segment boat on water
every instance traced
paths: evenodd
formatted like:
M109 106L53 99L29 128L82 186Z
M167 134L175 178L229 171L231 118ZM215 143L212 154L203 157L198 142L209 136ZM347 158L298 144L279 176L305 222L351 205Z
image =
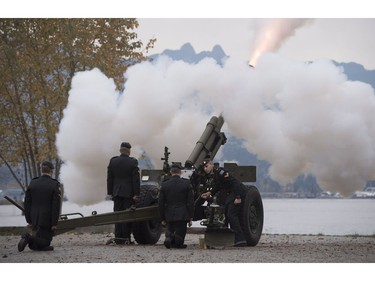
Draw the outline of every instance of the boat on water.
M359 199L366 199L371 198L375 199L375 187L371 186L372 187L366 187L363 191L359 191L355 192L352 196L352 198Z

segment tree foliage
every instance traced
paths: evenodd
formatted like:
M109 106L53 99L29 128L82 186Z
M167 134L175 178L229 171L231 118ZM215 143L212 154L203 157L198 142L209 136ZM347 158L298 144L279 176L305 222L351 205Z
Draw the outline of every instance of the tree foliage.
M55 136L66 105L72 78L76 72L98 68L109 77L113 78L119 91L123 90L124 80L123 74L130 65L145 60L144 53L154 46L155 39L151 39L144 47L142 42L137 39L137 34L134 30L138 27L138 21L134 19L101 19L0 19L0 165L5 164L23 188L32 177L39 176L39 165L43 160L50 159L55 165L55 177L59 174L60 164L55 145ZM17 170L24 171L20 175Z

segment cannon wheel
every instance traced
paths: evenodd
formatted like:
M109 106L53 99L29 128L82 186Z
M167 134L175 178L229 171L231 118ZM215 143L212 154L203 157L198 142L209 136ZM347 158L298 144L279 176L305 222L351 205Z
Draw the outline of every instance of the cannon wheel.
M262 233L264 217L263 205L262 200L260 194L258 190L255 186L249 186L247 194L244 201L242 212L242 224L245 237L248 246L256 246L260 239Z
M132 230L135 241L139 244L154 244L158 242L160 238L162 230L161 224L159 220L147 220L149 221L134 222ZM140 201L137 207L146 207L151 206L157 204L157 197L159 190L156 186L152 185L141 186L140 197Z

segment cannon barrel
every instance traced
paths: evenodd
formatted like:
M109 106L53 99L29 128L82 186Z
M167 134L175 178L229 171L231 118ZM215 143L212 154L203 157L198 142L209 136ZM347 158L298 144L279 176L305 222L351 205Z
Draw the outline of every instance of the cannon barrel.
M25 212L25 211L24 207L17 203L16 201L9 197L8 196L4 196L4 198L14 205L23 212Z
M223 127L224 119L221 115L219 117L213 116L207 124L206 128L201 136L192 152L188 158L185 163L185 167L190 168L194 166L197 168L202 161L210 156L211 161L214 158L221 145L225 144L227 139L224 133L220 132L222 125Z

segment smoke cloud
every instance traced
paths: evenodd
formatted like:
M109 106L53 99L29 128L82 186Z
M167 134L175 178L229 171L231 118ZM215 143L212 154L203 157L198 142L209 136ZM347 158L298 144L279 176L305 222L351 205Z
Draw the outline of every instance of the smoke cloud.
M302 27L307 23L312 21L311 20L301 19L259 19L256 21L255 36L252 54L250 58L250 65L256 65L259 58L263 53L270 52L274 52L279 49L285 40L294 35L296 29Z
M61 171L61 180L70 201L83 205L93 204L103 200L106 194L106 176L107 166L111 157L119 154L120 143L125 140L132 144L132 156L139 158L145 153L151 158L156 168L161 168L164 145L169 147L172 161L184 162L190 154L211 116L223 114L225 122L224 131L244 140L245 147L261 159L271 162L270 174L273 179L283 184L291 182L300 174L313 174L322 188L348 196L363 186L368 179L374 178L375 144L375 99L373 87L365 83L348 81L342 70L329 61L317 61L309 64L291 61L274 54L264 54L255 68L249 67L246 62L228 58L221 67L213 59L206 59L194 65L161 57L155 62L144 62L129 68L126 74L127 80L124 93L116 92L113 80L108 78L97 69L76 74L73 79L67 107L57 135L58 154L64 162Z

